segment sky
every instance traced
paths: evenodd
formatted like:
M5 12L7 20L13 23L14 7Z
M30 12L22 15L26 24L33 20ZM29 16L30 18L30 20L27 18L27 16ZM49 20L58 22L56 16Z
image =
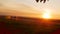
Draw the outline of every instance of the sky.
M0 15L6 15L4 14L9 15L17 15L21 16L34 17L39 17L39 19L44 11L45 13L45 10L49 10L50 11L52 16L53 16L54 19L60 19L60 3L59 5L60 1L60 0L50 0L45 3L42 3L38 2L38 3L34 0L0 0Z

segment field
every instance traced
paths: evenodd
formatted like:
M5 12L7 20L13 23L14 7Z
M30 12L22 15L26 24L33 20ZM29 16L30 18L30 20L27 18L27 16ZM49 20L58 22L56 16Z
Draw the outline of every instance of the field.
M35 18L22 17L18 16L6 16L2 15L4 16L0 15L0 34L52 34L53 33L60 29L60 20L56 19L47 19ZM60 32L60 31L59 30L59 32ZM56 34L57 33L55 33L55 34Z

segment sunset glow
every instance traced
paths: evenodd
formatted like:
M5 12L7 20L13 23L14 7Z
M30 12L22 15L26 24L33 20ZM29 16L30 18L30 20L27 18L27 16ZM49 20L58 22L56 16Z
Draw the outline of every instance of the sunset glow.
M34 0L0 0L0 15L10 15L14 16L12 15L17 16L22 16L27 17L40 18L46 18L51 19L49 18L54 19L60 19L60 3L59 5L60 1L60 0L49 0L49 2L43 3L38 2L38 3Z
M51 15L50 10L45 10L45 11L42 16L42 18L46 19L50 19L51 17Z

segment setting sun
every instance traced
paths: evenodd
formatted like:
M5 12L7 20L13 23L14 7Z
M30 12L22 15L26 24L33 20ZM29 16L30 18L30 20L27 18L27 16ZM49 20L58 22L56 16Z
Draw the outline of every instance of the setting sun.
M50 18L50 15L46 13L43 15L43 18Z
M51 15L50 10L44 10L44 12L42 16L42 18L46 19L50 19L51 17Z

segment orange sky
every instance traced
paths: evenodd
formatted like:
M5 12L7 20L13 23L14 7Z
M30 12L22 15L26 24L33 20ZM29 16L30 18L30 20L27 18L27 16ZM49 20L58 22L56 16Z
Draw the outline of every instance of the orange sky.
M40 3L36 3L35 0L0 0L0 15L6 15L4 14L9 15L14 15L18 16L16 15L21 16L32 17L36 17L41 18L42 13L45 12L45 8L46 9L50 10L52 18L55 19L60 19L60 3L59 5L60 1L59 3L60 0L53 0L55 1L51 0L50 1L45 3L46 4Z

